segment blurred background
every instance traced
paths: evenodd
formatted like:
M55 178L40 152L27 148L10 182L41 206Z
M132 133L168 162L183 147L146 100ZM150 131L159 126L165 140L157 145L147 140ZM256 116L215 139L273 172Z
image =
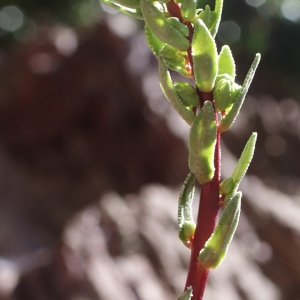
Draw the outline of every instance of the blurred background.
M143 22L131 19L94 0L1 0L0 5L0 300L174 300L181 294L185 281L189 259L189 250L183 246L177 237L177 199L181 185L187 173L187 148L188 128L163 97L158 85L156 60L147 47L143 32ZM237 81L241 84L256 52L262 53L262 60L241 113L231 130L223 135L222 146L223 177L229 176L251 132L258 131L258 143L254 159L241 187L243 194L242 215L237 232L226 259L219 268L211 272L205 296L205 300L300 300L300 161L298 157L300 152L300 0L225 0L222 22L217 37L218 48L227 43L231 47L237 64ZM213 7L215 2L199 0L199 6L209 3ZM199 190L195 198L195 214L198 206Z

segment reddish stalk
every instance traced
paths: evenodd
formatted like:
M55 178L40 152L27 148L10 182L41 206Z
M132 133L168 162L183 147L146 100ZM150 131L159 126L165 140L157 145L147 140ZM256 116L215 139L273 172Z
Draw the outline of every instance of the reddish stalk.
M219 193L220 171L220 135L218 132L215 153L215 174L213 180L201 186L200 202L197 220L197 225L191 251L191 257L185 289L191 285L193 289L193 300L202 300L209 271L202 267L198 262L198 257L200 250L204 247L205 243L211 235L215 228L219 207Z
M219 195L220 173L220 162L221 158L220 147L220 133L217 133L217 137L214 160L215 172L213 179L209 182L201 186L200 203L198 213L196 230L191 250L191 256L185 289L191 285L193 289L193 300L202 300L208 276L209 271L204 268L198 261L198 256L200 251L204 246L206 242L214 231L216 224L219 207ZM171 16L176 17L182 22L184 23L180 11L179 5L172 0L166 4ZM198 94L200 101L200 107L203 106L204 101L208 100L214 103L212 93L203 93L197 89ZM189 21L185 23L189 28L189 34L188 38L191 44L194 32L193 27ZM191 47L187 50L188 54L188 58L193 75L193 63L191 49ZM218 122L218 117L216 112L215 115L216 122Z

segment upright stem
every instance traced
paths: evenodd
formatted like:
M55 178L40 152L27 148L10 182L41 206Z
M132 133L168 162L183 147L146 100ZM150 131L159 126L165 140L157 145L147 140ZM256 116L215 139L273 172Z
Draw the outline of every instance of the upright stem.
M201 187L201 191L200 202L197 220L197 225L191 251L191 257L185 289L191 285L193 289L193 300L202 300L209 271L205 269L202 265L198 263L198 257L200 250L204 247L205 243L211 235L215 228L219 207L219 192L220 170L220 135L218 132L215 153L215 174L212 180Z
M217 137L214 160L215 172L213 179L209 182L201 186L200 204L199 206L196 229L193 242L191 249L191 253L190 262L185 289L191 285L193 289L193 300L202 300L208 276L209 271L202 266L198 261L198 256L200 251L215 229L219 206L219 195L220 173L220 160L221 156L220 149L220 133L217 133ZM169 12L173 17L177 17L180 21L184 23L178 4L172 0L166 4ZM202 107L205 101L208 100L214 104L212 93L205 93L197 90L200 102L200 107ZM188 38L191 44L194 33L194 28L190 22L185 22L189 29L189 34ZM193 63L191 47L187 50L189 62L191 66L192 73L193 75ZM218 123L218 115L215 113L216 122Z

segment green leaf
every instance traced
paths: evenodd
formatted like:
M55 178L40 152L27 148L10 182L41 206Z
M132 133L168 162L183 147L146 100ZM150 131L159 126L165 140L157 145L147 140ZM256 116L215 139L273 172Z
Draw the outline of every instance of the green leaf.
M246 145L245 146L240 158L237 163L237 164L231 176L233 184L230 192L225 193L226 197L225 198L225 204L232 197L236 194L238 188L241 181L246 173L251 162L254 154L255 146L257 138L257 134L255 131L250 137Z
M253 157L257 138L257 134L255 131L250 137L245 147L237 164L232 175L233 180L235 183L241 181L245 174Z
M200 102L197 93L196 89L191 85L186 82L175 82L174 87L177 94L186 107L190 108L191 109L200 105Z
M189 47L189 41L184 37L182 33L171 24L165 16L163 12L158 9L157 7L147 0L141 0L141 7L144 18L147 25L157 37L166 43L181 51L186 51Z
M206 5L204 10L199 14L199 18L202 19L205 24L209 30L213 38L214 37L215 37L218 30L221 19L223 4L223 0L216 0L215 9L216 10L212 11L211 10L209 5Z
M175 63L173 59L170 59L164 58L165 63L168 68L174 71L187 78L192 78L192 74L189 72L187 70L185 66L179 66L176 64L176 60Z
M164 47L166 44L157 37L145 23L145 32L146 40L149 46L149 47L155 56L158 56L160 52Z
M170 65L178 67L176 68L182 67L180 68L185 67L185 58L182 56L177 54L177 55L172 58L165 57L164 55L164 51L160 51L161 55L159 56L163 57L164 60L167 66ZM170 54L169 52L167 55Z
M181 14L183 18L184 21L189 22L190 22L195 18L197 5L197 1L195 0L183 0L181 5L180 8Z
M227 74L231 76L234 80L235 79L236 73L236 68L234 59L231 51L229 47L230 46L224 45L221 50L218 60L218 73L219 75L223 74Z
M187 36L189 35L189 30L187 26L188 25L186 25L182 23L181 23L179 19L175 17L171 17L167 19L169 23L175 27L182 35L186 37Z
M214 164L214 157L216 141L216 122L213 107L211 101L205 101L203 106L199 113L196 117L191 127L189 141L189 147L190 151L189 156L189 165L190 169L195 175L200 184L203 184L208 182L213 178L215 169Z
M181 189L180 196L179 195L178 216L178 222L179 228L185 221L189 221L193 220L192 211L192 205L194 196L195 186L195 177L194 175L191 171L186 178Z
M186 291L177 299L180 300L191 300L192 296L193 296L192 292L193 292L191 285L190 287L188 287Z
M179 198L178 211L178 216L179 236L180 240L188 247L190 247L191 239L193 239L196 226L192 214L192 205L194 196L195 184L195 178L194 173L190 172L184 182L181 190Z
M161 56L164 60L167 67L177 72L183 76L189 78L193 77L191 73L187 71L186 66L184 55L187 55L185 51L180 51L160 40L151 30L146 24L145 26L145 33L147 42L151 50L156 57Z
M180 239L186 247L190 248L193 240L196 227L195 222L193 221L185 221L181 226L179 229L179 237Z
M195 80L196 84L200 91L205 92L209 92L213 89L215 82L216 77L218 73L218 55L216 45L214 40L209 31L201 19L197 19L195 26L194 34L192 42L192 54L194 65L194 72Z
M212 28L213 24L215 21L216 17L214 12L212 11L211 10L209 5L206 5L203 11L199 14L199 18L203 21L208 29Z
M186 54L186 52L181 52L176 49L173 47L167 44L166 43L160 51L159 50L159 55L163 56L164 58L173 59L180 57L181 61L183 61L185 64L185 60L182 54L182 53Z
M190 125L192 124L195 118L195 116L193 112L186 108L182 101L181 100L178 96L175 90L170 74L162 57L158 57L158 61L159 77L161 88L163 92L166 97L170 102L174 108L185 121Z
M232 191L234 187L234 183L232 177L230 177L222 181L220 185L219 190L220 195L227 195L232 192Z
M260 60L260 54L256 54L255 58L249 70L242 86L242 88L236 99L233 104L231 109L221 120L218 126L218 131L223 132L229 129L234 122L237 116L244 101L245 97L253 78L258 65Z
M198 260L206 269L213 269L217 267L222 261L226 256L227 251L236 229L239 220L241 200L242 193L238 192L235 196L227 205L224 209L218 224L216 228L211 236L205 244L204 248L200 251L199 255Z
M223 74L217 76L215 84L213 91L213 97L215 101L216 107L218 111L224 111L229 107L231 106L233 98L234 89L235 87L234 82L232 77L227 74Z
M216 0L214 14L215 12L215 20L210 30L213 37L215 37L217 33L221 19L223 6L223 0Z

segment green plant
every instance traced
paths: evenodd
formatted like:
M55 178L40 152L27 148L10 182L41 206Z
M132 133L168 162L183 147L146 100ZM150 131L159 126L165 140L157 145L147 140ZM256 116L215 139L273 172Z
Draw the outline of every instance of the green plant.
M180 195L178 214L179 236L183 243L191 249L191 258L184 294L178 299L185 300L191 299L198 300L203 298L204 291L209 270L218 266L224 258L237 226L240 212L241 192L237 191L240 182L245 174L253 156L257 133L252 134L231 176L220 183L220 135L230 128L238 114L242 105L260 59L260 54L256 55L242 86L235 83L236 70L234 60L230 48L225 45L218 54L215 39L221 18L223 0L216 0L214 11L207 5L203 8L197 8L197 0L163 0L159 1L145 0L102 0L107 4L126 14L145 21L145 30L146 38L151 49L158 60L159 80L163 92L180 116L191 126L189 141L189 166L191 171L184 182ZM192 216L192 205L196 179L201 186L201 192L199 210L196 225ZM179 73L184 77L194 80L194 86L184 81L173 83L169 69ZM217 226L216 219L220 208L224 208Z

